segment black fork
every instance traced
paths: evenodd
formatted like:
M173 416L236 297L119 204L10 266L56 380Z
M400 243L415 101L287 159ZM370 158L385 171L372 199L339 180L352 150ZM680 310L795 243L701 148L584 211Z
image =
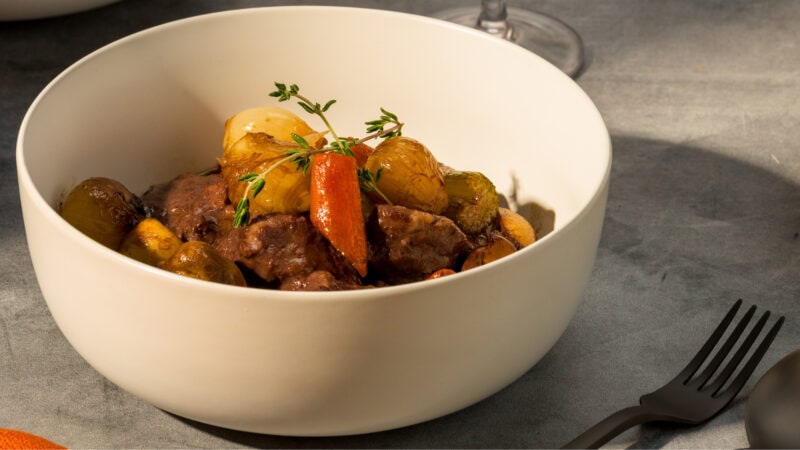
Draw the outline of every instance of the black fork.
M675 422L696 425L711 419L733 400L751 375L774 339L784 321L784 317L780 317L772 327L728 387L723 388L760 334L770 315L769 310L764 313L726 365L712 381L711 378L728 355L754 315L757 307L751 306L713 358L699 375L695 376L732 321L742 303L741 298L733 306L700 350L686 367L674 378L661 388L640 398L640 405L623 409L609 416L567 444L562 448L597 448L622 432L636 425L653 421Z

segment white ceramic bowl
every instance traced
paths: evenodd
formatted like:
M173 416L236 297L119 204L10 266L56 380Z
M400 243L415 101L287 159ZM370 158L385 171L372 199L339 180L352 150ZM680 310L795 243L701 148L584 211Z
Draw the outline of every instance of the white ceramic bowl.
M174 22L132 35L90 54L57 77L35 100L21 126L17 154L20 193L30 252L40 286L53 317L69 342L95 369L117 385L164 410L199 421L240 430L289 435L331 435L369 432L413 424L463 408L496 392L529 370L560 337L579 303L592 268L603 220L610 164L610 140L597 108L574 82L540 58L520 48L472 30L414 15L361 9L322 7L278 7L217 13ZM556 210L556 230L533 245L493 264L438 280L372 290L313 293L282 292L233 287L180 277L136 262L95 243L62 220L54 208L70 186L89 176L115 177L137 193L178 173L206 168L219 154L224 120L245 107L275 103L269 96L273 80L297 83L312 98L340 100L329 112L338 129L359 133L384 105L407 122L405 134L425 142L439 160L462 169L483 171L507 194L516 176L519 199L538 201Z

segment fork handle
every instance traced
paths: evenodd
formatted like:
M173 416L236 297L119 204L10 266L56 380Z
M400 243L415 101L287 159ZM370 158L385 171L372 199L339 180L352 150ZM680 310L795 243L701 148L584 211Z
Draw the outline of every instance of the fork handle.
M612 414L595 425L562 447L565 449L595 449L601 446L624 431L636 425L659 419L658 415L651 412L648 408L639 405L626 408Z

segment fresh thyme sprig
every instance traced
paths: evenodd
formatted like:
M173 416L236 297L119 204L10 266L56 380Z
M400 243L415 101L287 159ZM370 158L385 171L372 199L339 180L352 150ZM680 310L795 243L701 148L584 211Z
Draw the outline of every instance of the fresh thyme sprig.
M381 177L383 169L381 166L374 174L364 167L358 169L358 173L359 183L361 187L361 190L367 193L374 192L382 198L387 204L392 205L392 203L385 195L385 194L378 189L377 184Z
M394 137L403 135L401 131L403 125L395 114L388 111L382 107L380 109L382 114L379 119L366 122L364 123L368 126L367 133L375 133L376 137L385 138ZM390 124L394 124L391 128L385 130L385 127Z
M310 166L312 155L321 153L335 152L354 157L352 146L377 138L388 138L402 135L403 124L395 114L381 107L381 115L378 119L366 122L368 135L360 139L342 138L338 136L328 120L326 113L332 105L336 103L335 99L327 101L324 105L312 101L299 93L299 87L295 84L287 84L275 82L276 89L268 95L277 98L280 103L296 98L300 106L308 113L320 117L331 135L332 141L329 146L315 150L302 136L292 133L291 137L299 147L284 153L283 157L260 173L247 173L237 180L248 183L242 197L237 204L232 225L236 228L247 225L250 219L250 198L254 198L264 189L266 176L286 162L293 162L298 170L306 174ZM358 169L359 184L363 192L374 192L390 205L391 201L376 187L383 169L382 167L374 174L365 168Z
M287 162L291 162L295 163L297 170L302 171L304 176L310 166L310 159L313 154L323 153L331 150L325 148L317 150L312 149L306 141L300 136L293 133L292 137L303 149L291 150L285 153L283 157L259 174L252 172L244 175L237 179L237 181L244 182L248 182L242 197L237 204L234 216L233 225L236 228L249 224L250 215L249 211L250 201L250 197L255 198L263 189L266 183L265 179L268 174L282 165Z
M332 127L325 114L332 105L336 103L335 99L327 101L324 105L312 101L303 95L299 93L299 87L295 84L287 85L283 83L276 83L275 84L277 90L270 93L269 96L278 98L279 102L287 101L294 97L298 99L298 103L308 114L317 115L321 119L330 133L334 141L330 144L332 151L353 156L350 147L354 140L340 138Z
M265 185L265 176L287 161L291 161L297 156L294 154L285 156L260 174L254 173L249 173L240 177L237 181L244 182L249 182L242 196L237 204L234 216L233 223L234 229L248 224L250 219L250 195L254 198L259 194Z

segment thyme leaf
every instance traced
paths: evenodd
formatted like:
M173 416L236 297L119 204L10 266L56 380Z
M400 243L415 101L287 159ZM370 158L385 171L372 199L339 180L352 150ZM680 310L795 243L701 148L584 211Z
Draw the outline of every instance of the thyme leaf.
M374 133L377 137L386 138L401 136L402 132L403 123L400 122L397 115L382 107L380 108L381 114L378 119L365 122L367 133ZM389 129L385 128L391 125Z
M374 192L380 196L387 204L392 205L392 203L382 191L378 188L377 183L381 178L383 167L380 167L374 174L366 168L363 167L358 169L358 177L361 190L366 193Z

